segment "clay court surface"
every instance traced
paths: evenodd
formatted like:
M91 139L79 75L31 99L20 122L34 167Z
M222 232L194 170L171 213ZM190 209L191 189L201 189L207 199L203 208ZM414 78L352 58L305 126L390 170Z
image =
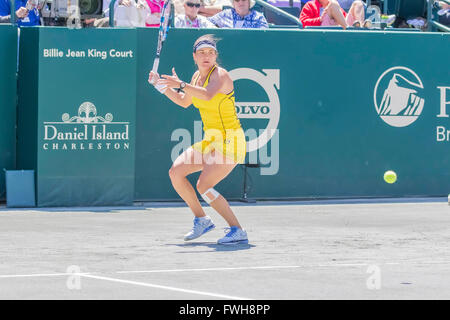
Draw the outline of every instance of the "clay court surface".
M0 299L290 299L450 299L450 207L445 198L427 199L350 201L285 202L259 202L255 205L232 203L233 208L249 235L250 245L216 246L216 240L222 236L225 223L210 207L205 208L218 227L203 237L188 243L183 241L183 235L191 229L192 216L188 208L178 203L142 203L133 207L105 208L0 209Z

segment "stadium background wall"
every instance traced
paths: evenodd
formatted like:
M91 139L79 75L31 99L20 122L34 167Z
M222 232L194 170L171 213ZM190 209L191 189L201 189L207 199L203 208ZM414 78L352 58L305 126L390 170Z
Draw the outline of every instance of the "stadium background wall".
M233 71L239 78L235 83L236 99L244 129L265 129L270 119L277 118L277 97L279 101L278 133L268 144L268 153L273 160L271 164L260 164L267 169L279 167L271 175L263 175L260 168L248 168L250 189L249 197L259 199L414 196L444 196L450 191L450 141L437 141L437 128L450 129L449 117L439 117L443 87L450 87L449 66L442 60L433 58L438 51L444 55L450 51L449 34L430 33L300 30L193 30L172 29L169 34L161 58L160 73L170 73L173 65L181 79L189 80L195 69L191 54L193 41L202 34L213 33L223 40L219 43L221 65L230 71L243 68L248 70ZM40 27L22 29L21 48L32 46L20 58L23 74L30 73L29 77L19 77L19 104L17 169L35 168L37 172L38 205L77 205L130 204L133 200L179 200L168 178L172 150L180 141L171 138L176 129L194 134L194 122L201 120L197 110L180 108L158 93L146 81L152 65L158 30L149 28L125 29L72 30ZM45 130L44 122L61 121L64 113L75 114L83 102L93 102L100 117L111 113L116 121L129 122L129 148L112 151L103 150L43 150ZM418 96L424 100L424 108L417 120L406 127L395 127L382 120L373 104L376 84L380 80L375 99L379 105L385 88L396 73L407 82L419 81L424 88L413 87ZM54 48L63 52L87 49L133 51L133 59L43 58L43 48ZM217 188L226 198L239 199L243 192L243 166L239 166ZM397 183L389 185L381 178L386 170L395 170L399 177ZM275 164L275 142L279 138L279 165ZM246 80L245 73L258 75ZM31 86L33 94L21 89ZM194 184L198 173L189 178ZM257 162L262 162L261 154L257 153ZM20 117L28 109L27 117ZM450 88L446 100L450 100Z
M439 118L440 96L439 86L450 86L450 67L441 60L432 58L437 52L450 53L450 38L448 34L361 32L269 30L242 31L232 30L219 30L214 32L222 40L219 44L221 64L227 69L250 68L260 72L264 69L280 70L280 88L277 92L280 100L279 137L279 172L273 175L260 175L260 168L247 168L252 179L249 197L260 198L302 198L400 196L429 196L446 195L450 189L450 142L437 142L436 137L436 126L450 127L449 118ZM197 110L179 108L156 92L145 82L152 62L151 54L154 50L154 42L146 39L156 39L156 31L147 29L138 29L139 64L138 71L136 186L136 199L178 199L166 174L171 164L170 151L179 141L170 142L171 133L178 128L187 128L192 132L194 120L200 120ZM415 122L403 128L389 126L379 117L374 105L374 90L378 79L386 70L397 66L404 66L414 71L422 80L424 88L418 93L425 101L423 112ZM165 46L160 71L170 74L172 65L182 79L189 80L195 69L191 55L192 45L201 32L194 30L172 30ZM236 101L259 101L262 105L269 100L261 86L250 80L241 79L235 82ZM216 188L227 197L240 198L243 191L243 169L237 168ZM241 119L244 128L265 128L268 120L256 119ZM383 173L390 169L395 170L400 178L391 186L383 181Z
M17 84L16 79L17 57L17 28L13 26L0 24L0 68L1 72L0 79L0 165L0 199L5 199L5 178L4 169L9 170L15 168L16 134L15 130L16 120L16 88Z

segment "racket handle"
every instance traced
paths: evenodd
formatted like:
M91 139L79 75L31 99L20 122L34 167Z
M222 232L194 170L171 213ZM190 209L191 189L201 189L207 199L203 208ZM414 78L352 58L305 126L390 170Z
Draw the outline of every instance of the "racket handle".
M152 72L156 74L157 74L157 72L159 65L159 57L157 57L156 59L155 57L154 63L152 68ZM153 85L155 82L155 78L153 78L151 82Z
M157 73L157 72L159 65L159 57L157 57L156 59L155 57L154 63L152 69L153 72L156 73Z

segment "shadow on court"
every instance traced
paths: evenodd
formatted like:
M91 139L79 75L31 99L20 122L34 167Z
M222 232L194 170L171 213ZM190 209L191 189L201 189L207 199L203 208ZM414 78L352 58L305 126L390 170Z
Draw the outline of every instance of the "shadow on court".
M182 251L177 253L198 253L202 252L221 251L235 251L248 250L257 246L250 244L246 244L224 245L220 245L215 243L207 242L196 242L194 243L172 244L168 244L165 246L174 246L184 248L197 248L201 247L213 249L214 250L204 251Z

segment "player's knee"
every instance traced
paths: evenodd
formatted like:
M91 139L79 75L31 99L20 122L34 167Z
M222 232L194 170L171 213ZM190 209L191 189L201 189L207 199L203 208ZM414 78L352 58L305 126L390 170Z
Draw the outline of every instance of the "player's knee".
M197 181L196 186L197 190L200 194L204 194L206 192L210 189L214 187L211 183L202 178L202 176L201 175Z
M197 180L196 186L197 190L200 194L201 194L205 193L211 186L207 184L206 183L201 177Z
M172 166L169 170L168 175L169 173L169 176L172 181L182 176L178 169L177 168Z

